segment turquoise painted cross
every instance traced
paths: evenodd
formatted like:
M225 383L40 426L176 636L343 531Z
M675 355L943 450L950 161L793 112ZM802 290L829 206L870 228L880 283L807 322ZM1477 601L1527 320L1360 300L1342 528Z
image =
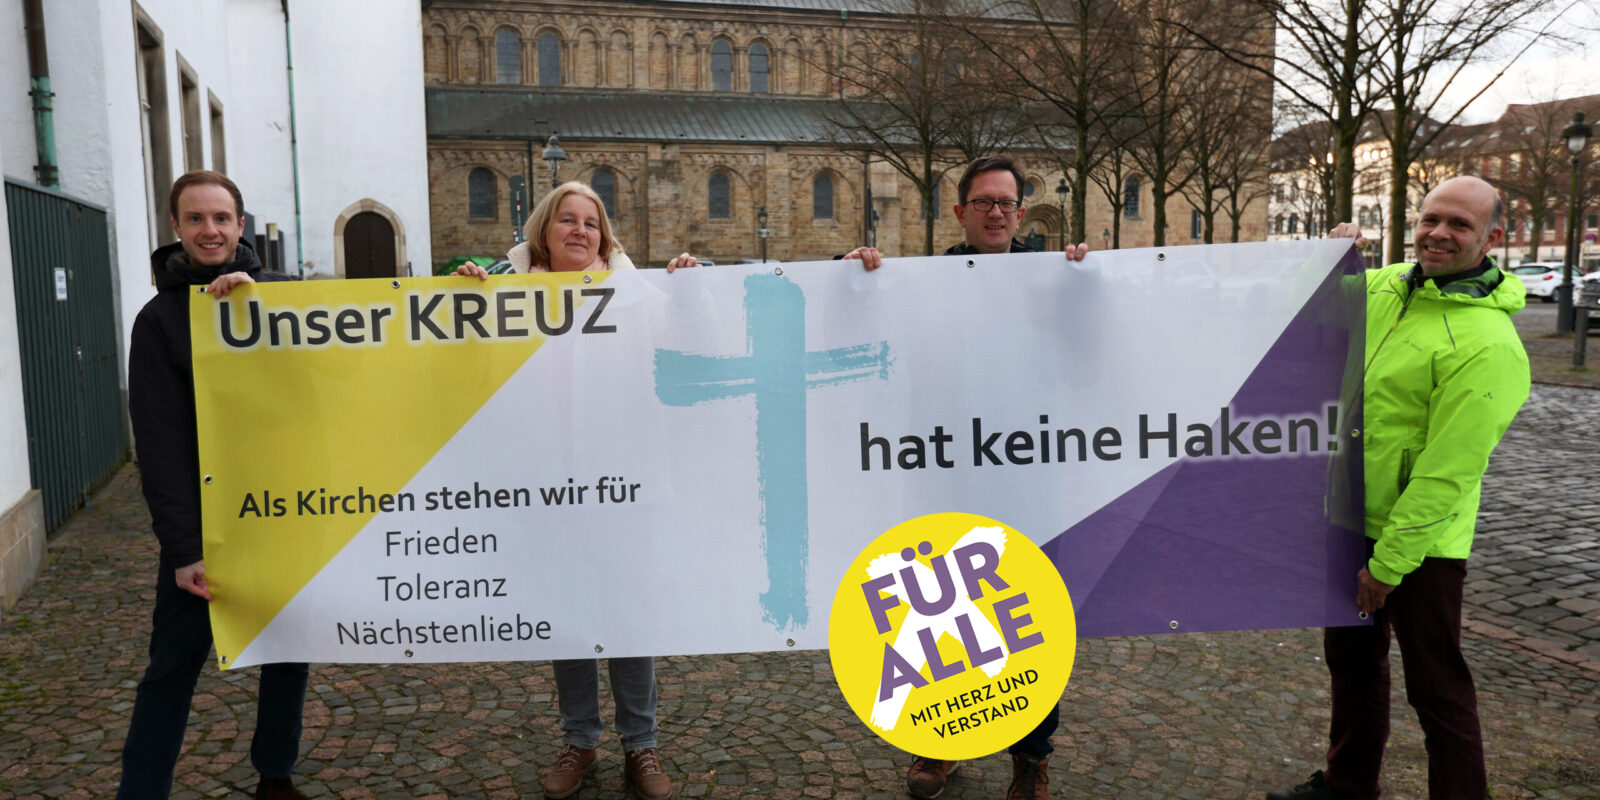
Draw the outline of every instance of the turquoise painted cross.
M807 353L805 346L805 298L798 285L776 274L755 274L744 279L747 354L715 357L658 349L655 356L656 395L665 405L682 406L749 395L755 397L757 472L769 589L761 597L764 618L779 630L807 624L806 581L809 530L806 452L806 392L810 389L870 378L886 379L891 362L887 341Z

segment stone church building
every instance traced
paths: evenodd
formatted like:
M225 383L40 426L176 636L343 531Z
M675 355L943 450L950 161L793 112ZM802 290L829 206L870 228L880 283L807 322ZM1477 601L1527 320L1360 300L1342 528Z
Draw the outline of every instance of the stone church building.
M922 202L914 186L889 167L838 147L821 112L838 90L823 65L857 35L893 35L894 20L870 13L867 0L676 0L672 2L525 0L436 0L424 4L423 30L433 262L436 267L456 256L501 256L514 242L513 182L527 185L527 208L552 185L552 168L543 158L550 135L557 134L566 159L556 163L558 180L584 180L604 198L618 238L638 265L660 265L683 250L724 264L760 255L759 212L767 211L767 257L787 261L823 259L873 241L888 255L922 255ZM1012 151L1028 178L1020 237L1054 250L1061 234L1060 169L1045 154ZM1120 205L1122 246L1148 245L1152 240L1148 212L1148 184L1134 183L1131 215ZM963 238L953 213L959 169L942 181L936 205L935 252ZM1100 197L1090 197L1087 235L1068 234L1099 249L1113 209ZM1176 197L1169 205L1169 244L1190 244L1190 204Z

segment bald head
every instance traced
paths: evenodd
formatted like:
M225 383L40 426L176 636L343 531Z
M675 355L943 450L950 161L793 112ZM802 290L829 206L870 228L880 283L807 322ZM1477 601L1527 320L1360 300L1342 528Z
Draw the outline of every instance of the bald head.
M1418 261L1428 276L1449 275L1475 267L1490 250L1499 244L1504 234L1501 224L1503 209L1502 201L1493 186L1480 178L1464 176L1447 179L1424 197L1414 239Z
M1429 192L1429 196L1441 191L1457 192L1476 199L1480 203L1487 202L1490 209L1485 226L1490 229L1501 226L1503 215L1503 203L1500 195L1493 185L1482 179L1474 176L1458 176L1446 180Z

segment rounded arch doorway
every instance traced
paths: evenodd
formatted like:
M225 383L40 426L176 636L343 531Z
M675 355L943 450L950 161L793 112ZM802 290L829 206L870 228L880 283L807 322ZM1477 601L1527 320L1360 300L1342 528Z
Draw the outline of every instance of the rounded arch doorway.
M336 221L334 227L335 249L335 276L346 278L392 278L406 275L405 234L398 217L394 212L382 204L370 199L364 199L346 208Z

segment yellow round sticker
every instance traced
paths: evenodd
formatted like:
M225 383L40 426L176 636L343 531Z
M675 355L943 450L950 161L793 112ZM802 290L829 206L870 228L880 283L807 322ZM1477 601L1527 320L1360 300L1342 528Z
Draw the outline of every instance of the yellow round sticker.
M892 745L920 756L951 760L975 758L1009 747L1033 730L1060 698L1068 680L1075 655L1076 627L1071 600L1055 566L1031 540L1001 522L973 514L941 513L908 520L878 537L855 559L836 592L829 623L830 660L843 695L857 716Z

